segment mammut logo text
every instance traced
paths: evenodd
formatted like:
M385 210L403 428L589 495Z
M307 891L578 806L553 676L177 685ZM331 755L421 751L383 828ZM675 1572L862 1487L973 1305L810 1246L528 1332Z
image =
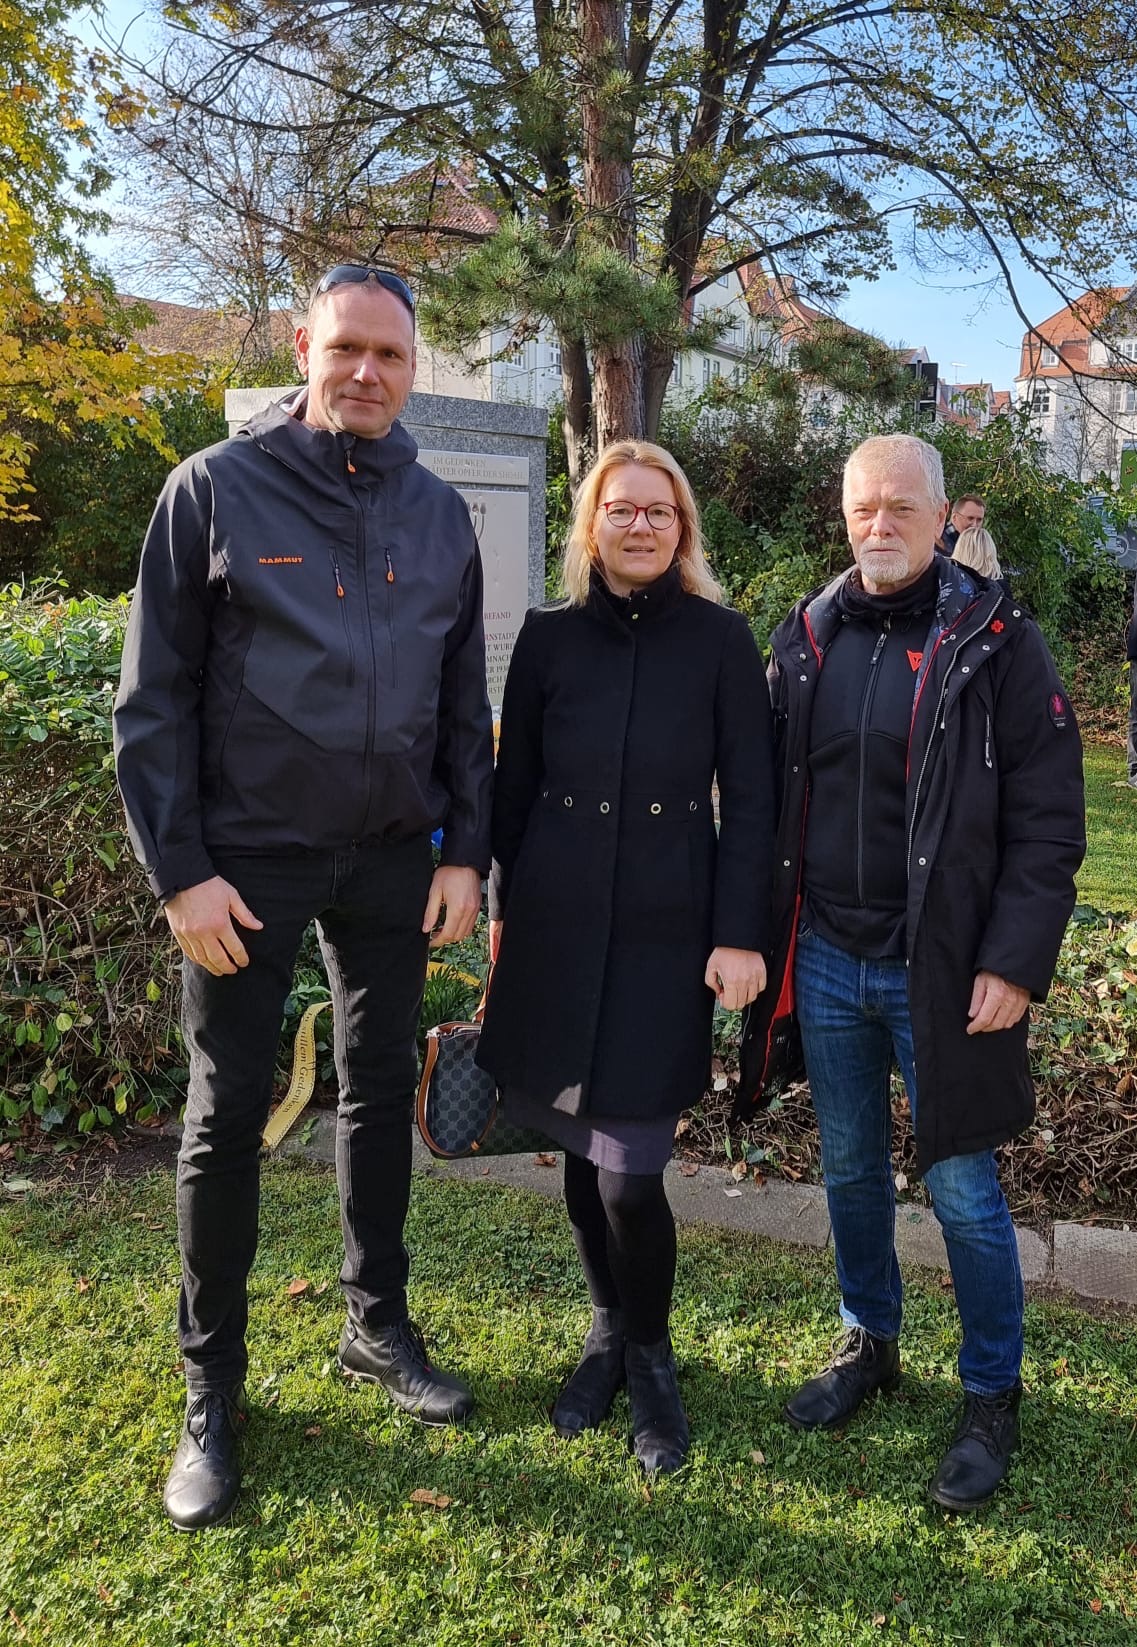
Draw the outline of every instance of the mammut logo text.
M303 563L303 556L259 556L258 565L299 565Z

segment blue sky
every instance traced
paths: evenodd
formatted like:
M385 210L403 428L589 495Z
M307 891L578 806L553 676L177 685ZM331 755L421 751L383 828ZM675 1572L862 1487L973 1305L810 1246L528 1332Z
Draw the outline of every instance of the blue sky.
M1018 366L1024 326L1006 294L970 273L923 275L902 266L896 271L885 271L877 281L857 281L837 309L843 318L853 325L872 332L888 343L924 348L939 367L941 378L949 382L989 381L996 389L1011 389ZM144 0L106 0L104 9L110 28L117 36L129 30L129 44L138 50L151 32ZM1063 305L1050 287L1038 277L1016 267L1020 299L1034 323L1044 320ZM76 32L86 39L92 38L81 14L75 18ZM161 296L157 291L140 295Z

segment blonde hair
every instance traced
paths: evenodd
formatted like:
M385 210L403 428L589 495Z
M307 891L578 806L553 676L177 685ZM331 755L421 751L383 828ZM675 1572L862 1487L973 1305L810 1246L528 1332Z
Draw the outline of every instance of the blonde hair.
M592 568L599 565L599 554L592 526L604 485L612 469L631 464L661 470L671 477L681 526L675 556L682 585L687 592L721 604L724 593L707 565L697 503L687 478L675 458L662 447L644 441L622 440L605 447L584 479L577 493L562 568L562 585L570 606L582 606L588 598Z
M984 527L978 526L967 529L959 535L953 550L952 558L970 567L988 579L998 579L1002 574L993 537Z

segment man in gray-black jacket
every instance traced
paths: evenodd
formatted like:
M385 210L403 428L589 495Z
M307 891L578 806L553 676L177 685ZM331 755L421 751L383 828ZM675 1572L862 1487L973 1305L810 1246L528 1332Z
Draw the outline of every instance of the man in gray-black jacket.
M339 1106L336 1152L345 1252L341 1277L348 1308L338 1359L344 1373L381 1385L395 1402L429 1424L460 1422L473 1404L466 1384L432 1366L406 1304L408 1261L402 1237L410 1186L410 1116L427 946L461 939L472 930L488 865L492 738L485 679L481 569L474 532L463 499L416 462L416 444L396 420L412 388L415 364L414 300L409 288L389 272L349 263L322 277L295 342L305 388L257 418L241 433L178 466L165 487L146 537L130 618L114 722L118 775L133 844L183 953L183 1024L191 1071L176 1189L182 1266L179 1326L187 1384L186 1421L164 1496L172 1523L187 1530L224 1520L238 1495L248 1277L258 1237L258 1149L269 1106L276 1047L296 953L308 923L316 920L332 993ZM431 831L443 826L442 865L433 868Z
M1085 850L1081 750L1074 718L1042 636L1022 607L969 569L934 552L947 508L939 453L913 436L894 435L864 442L845 466L844 511L856 566L799 604L772 637L770 671L782 792L775 884L775 953L771 987L750 1011L743 1038L740 1108L761 1101L775 1059L792 1043L786 1026L794 1006L816 1111L846 1335L833 1363L794 1394L784 1412L791 1426L807 1428L843 1426L869 1393L898 1382L902 1290L895 1250L888 1077L896 1059L913 1115L918 1161L944 1234L963 1331L959 1363L965 1406L956 1434L929 1487L933 1502L953 1510L977 1509L994 1495L1017 1443L1023 1345L1023 1294L1016 1239L992 1152L1030 1123L1035 1108L1027 1052L1028 1004L1045 998L1075 896L1074 876Z

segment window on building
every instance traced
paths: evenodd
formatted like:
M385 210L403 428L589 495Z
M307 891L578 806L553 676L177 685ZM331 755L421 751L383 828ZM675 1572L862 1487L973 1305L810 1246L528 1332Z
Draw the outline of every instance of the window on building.
M549 351L549 363L552 370L559 372L562 370L562 350L559 341L555 341L550 344Z
M671 375L671 382L677 386L682 384L682 356L677 352L674 357Z
M1053 367L1059 365L1059 359L1056 351L1048 346L1043 345L1041 349L1040 361L1041 367Z
M721 375L721 361L704 355L703 362L703 384L704 388L708 387L713 379Z
M1130 414L1137 412L1137 383L1127 383L1121 386L1119 411Z
M1035 385L1032 390L1030 402L1031 413L1038 415L1046 415L1053 411L1051 390L1045 385Z
M1130 361L1137 361L1137 338L1121 340L1117 346L1116 353L1120 359Z

